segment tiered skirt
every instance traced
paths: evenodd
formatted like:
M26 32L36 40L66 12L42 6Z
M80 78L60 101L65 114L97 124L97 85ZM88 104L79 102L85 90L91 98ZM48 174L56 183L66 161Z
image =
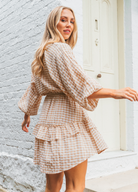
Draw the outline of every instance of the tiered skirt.
M99 154L100 153L104 151L108 148L101 135L95 126L92 122L91 119L88 119L83 122L76 122L68 124L48 126L44 125L37 124L33 132L35 136L34 164L35 164L40 166L41 172L49 174L59 173L60 172L68 170L74 167L80 163L84 161L93 155L97 153Z

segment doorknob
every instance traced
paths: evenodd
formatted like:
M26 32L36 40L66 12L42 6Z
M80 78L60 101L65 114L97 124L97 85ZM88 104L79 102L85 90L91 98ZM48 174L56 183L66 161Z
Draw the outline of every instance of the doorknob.
M101 78L101 74L99 74L98 73L97 78Z

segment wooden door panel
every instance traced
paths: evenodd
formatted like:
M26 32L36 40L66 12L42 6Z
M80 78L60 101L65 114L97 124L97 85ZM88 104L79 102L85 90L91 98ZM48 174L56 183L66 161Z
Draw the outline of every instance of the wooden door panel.
M83 0L83 35L84 49L83 62L84 68L89 76L97 80L104 88L108 88L117 89L119 88L118 79L118 56L117 33L117 0ZM94 112L88 112L90 116L98 128L109 147L108 151L115 150L120 150L120 138L119 115L119 101L117 100L111 99L100 99L98 105L98 106ZM101 74L101 78L97 78L97 74Z

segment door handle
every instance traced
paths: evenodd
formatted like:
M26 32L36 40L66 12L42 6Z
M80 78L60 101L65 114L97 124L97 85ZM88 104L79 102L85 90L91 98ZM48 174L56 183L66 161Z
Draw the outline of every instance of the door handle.
M101 78L101 76L103 75L99 74L98 73L97 78Z

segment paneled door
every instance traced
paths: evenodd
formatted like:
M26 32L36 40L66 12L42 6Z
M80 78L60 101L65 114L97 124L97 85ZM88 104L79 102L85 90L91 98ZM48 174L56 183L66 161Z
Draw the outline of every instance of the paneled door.
M88 75L97 80L104 88L108 88L117 89L119 88L118 75L118 49L117 26L117 0L83 0L83 66L86 71ZM88 112L93 121L102 135L107 144L109 148L108 151L120 150L120 138L119 115L119 101L114 99L109 98L105 98L99 100L98 106L94 112Z

